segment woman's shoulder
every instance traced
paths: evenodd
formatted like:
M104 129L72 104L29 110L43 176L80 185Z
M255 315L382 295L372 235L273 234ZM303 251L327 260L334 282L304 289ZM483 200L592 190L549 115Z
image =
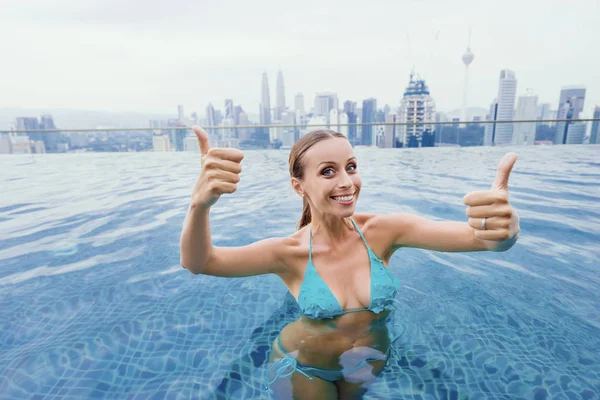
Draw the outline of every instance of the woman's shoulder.
M372 223L374 218L378 217L378 214L372 213L353 213L352 218L357 224L361 230L362 232L362 228L363 226L367 227L369 223Z
M355 221L369 245L376 254L382 254L380 258L385 259L390 257L393 252L393 248L394 238L390 224L391 224L391 215L371 213L355 213L353 217Z
M352 216L361 230L379 231L388 231L392 224L396 225L411 221L411 215L407 213L386 214L364 213L356 213Z
M303 276L309 249L308 226L307 226L295 231L288 236L278 238L280 242L280 256L286 267L286 271L287 273L280 276L289 287L291 282L295 279L299 279Z
M365 237L374 235L379 236L384 229L385 225L385 220L386 216L384 214L368 213L355 213L352 217L361 231Z
M295 231L288 236L279 238L284 249L286 256L288 257L292 256L293 257L301 255L305 252L308 247L308 226L305 226L300 229Z
M308 229L308 225L306 225L287 236L282 238L286 243L288 245L294 246L299 245L304 237L308 235L307 231Z

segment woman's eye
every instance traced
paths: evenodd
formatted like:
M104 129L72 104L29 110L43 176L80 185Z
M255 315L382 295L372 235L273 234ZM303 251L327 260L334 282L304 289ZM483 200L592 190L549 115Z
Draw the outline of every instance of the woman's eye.
M326 168L326 169L322 171L322 175L327 176L332 176L334 173L335 172L333 168ZM353 172L356 170L357 166L354 164L349 164L347 167L347 171L352 172Z

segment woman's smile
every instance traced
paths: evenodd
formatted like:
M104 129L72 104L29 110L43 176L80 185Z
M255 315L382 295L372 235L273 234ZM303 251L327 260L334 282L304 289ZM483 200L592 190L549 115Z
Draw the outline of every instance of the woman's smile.
M332 199L337 203L344 205L349 205L353 204L355 197L353 192L352 194L337 196L331 196L331 200Z

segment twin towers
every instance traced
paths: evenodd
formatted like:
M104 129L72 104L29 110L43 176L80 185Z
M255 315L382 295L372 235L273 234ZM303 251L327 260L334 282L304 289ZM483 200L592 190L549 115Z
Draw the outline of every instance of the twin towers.
M267 72L263 72L262 78L260 110L260 125L272 125L271 110L270 95ZM281 120L282 114L286 109L285 93L283 73L280 69L277 74L276 87L276 93L275 106L273 110L273 120Z

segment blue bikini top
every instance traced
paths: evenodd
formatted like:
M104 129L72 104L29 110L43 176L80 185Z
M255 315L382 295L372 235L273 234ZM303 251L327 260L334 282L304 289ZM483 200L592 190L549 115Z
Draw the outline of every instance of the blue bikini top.
M366 308L343 310L336 297L319 275L312 262L312 228L310 228L309 259L298 297L298 303L304 315L312 319L320 319L333 318L347 313L368 310L378 314L385 310L391 310L399 287L399 281L375 254L370 248L354 220L350 218L366 247L368 251L370 262L370 278L371 282L370 295L370 305Z

